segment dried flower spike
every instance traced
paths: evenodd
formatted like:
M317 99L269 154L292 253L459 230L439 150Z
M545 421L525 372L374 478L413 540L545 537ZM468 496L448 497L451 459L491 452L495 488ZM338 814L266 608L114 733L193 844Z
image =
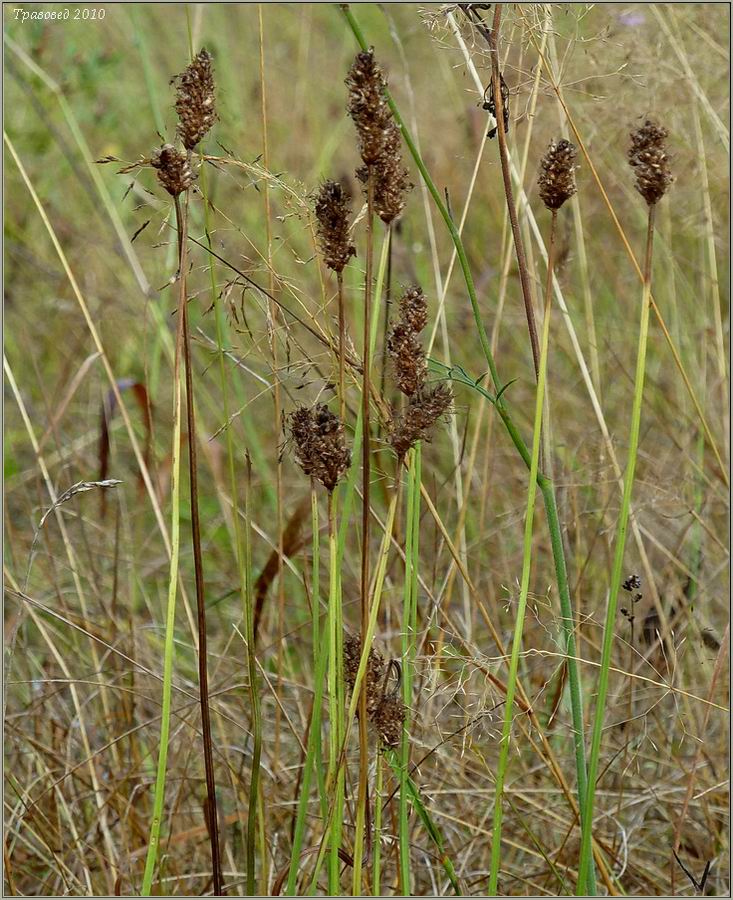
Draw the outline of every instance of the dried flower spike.
M405 717L405 707L399 696L393 693L384 697L375 711L372 718L375 727L383 744L387 747L396 747L401 743Z
M150 162L157 171L157 177L162 186L174 197L187 190L191 185L194 177L189 164L187 154L178 150L171 144L165 144L160 148L153 151Z
M427 323L427 301L420 285L414 285L405 292L399 301L400 318L413 332L418 333L424 329Z
M563 139L558 142L551 141L547 151L541 162L541 170L538 180L540 196L546 207L551 210L557 210L577 191L574 174L577 149L575 145L569 141Z
M401 392L409 397L417 393L424 382L427 370L427 365L424 351L414 331L401 320L392 329L387 340L387 350L393 362L397 385Z
M338 273L342 272L351 257L356 252L354 246L349 239L348 225L349 213L349 205L346 192L340 183L326 180L321 187L315 200L315 210L320 248L327 267Z
M212 67L212 57L205 48L197 54L189 65L175 80L177 84L177 93L175 106L179 119L178 134L187 150L192 150L204 137L216 121L215 88Z
M377 214L387 226L399 217L405 207L406 195L413 186L409 180L407 170L403 168L400 150L401 142L400 130L391 118L386 127L384 146L382 153L374 164L374 208Z
M348 104L347 108L357 130L360 152L365 165L370 166L382 155L388 135L387 127L391 114L384 93L386 83L382 70L375 61L373 49L357 54L345 81L349 91Z
M631 133L631 145L628 151L629 164L635 169L636 179L636 188L650 206L660 200L673 180L670 170L668 157L665 148L665 143L668 136L668 130L647 119L643 126Z
M304 473L317 479L328 491L332 491L350 465L351 455L345 444L343 424L324 404L317 404L312 408L302 407L294 411L288 418L290 435L295 445L296 458Z
M431 390L422 389L412 397L400 418L394 423L390 431L389 440L391 445L400 459L420 440L429 440L432 429L438 420L449 411L453 400L453 395L449 386L441 383Z
M367 696L367 711L370 718L378 707L382 697L382 687L384 679L385 667L383 656L373 645L369 653L365 676ZM360 635L349 636L345 641L343 649L344 669L344 676L350 691L353 691L361 657L362 647Z

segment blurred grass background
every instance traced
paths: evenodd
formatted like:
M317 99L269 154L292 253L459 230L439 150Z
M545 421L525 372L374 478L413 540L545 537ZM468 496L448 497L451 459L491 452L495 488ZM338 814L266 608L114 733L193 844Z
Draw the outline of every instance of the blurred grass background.
M357 48L335 5L281 4L263 7L268 170L264 170L258 6L133 4L106 5L103 21L21 22L4 6L5 130L39 196L81 288L117 379L144 385L153 407L152 459L165 517L170 451L174 249L171 211L150 170L118 176L121 163L93 164L104 156L132 163L175 134L171 79L189 60L189 46L206 46L215 59L219 118L205 152L243 162L207 166L213 249L265 288L272 276L278 297L302 317L334 332L334 289L314 257L309 194L325 176L344 179L357 197L356 153L342 80ZM54 518L40 530L27 583L33 536L50 502L17 400L5 383L6 879L18 894L131 889L139 884L156 745L159 684L139 667L159 673L168 558L119 416L113 419L110 476L121 480L102 519L98 491L74 497L61 511L78 564L75 574ZM635 194L626 156L629 131L649 115L668 126L675 184L660 210L653 292L717 447L727 466L729 297L728 6L717 4L508 6L502 32L513 119L509 142L518 161L530 136L525 188L541 228L545 224L535 190L538 160L566 124L544 72L534 96L539 28L552 15L551 53L569 109L637 257L641 256L646 209ZM635 504L654 585L629 538L627 571L642 572L644 597L633 637L621 619L615 666L653 680L654 685L616 674L599 802L609 815L601 824L620 890L666 894L671 889L672 845L692 766L696 766L695 797L683 827L680 853L694 872L716 859L707 885L716 896L727 892L727 719L704 702L728 619L728 488L658 323L652 321ZM265 298L217 262L215 279L227 306L234 420L224 422L216 374L207 256L194 247L191 291L202 461L202 510L212 649L227 881L242 880L241 831L249 755L242 643L221 428L233 428L243 479L245 448L254 456L254 568L259 573L276 543L275 478L284 435L273 417L272 384L279 378L286 408L332 394L333 360L293 320L270 322ZM354 7L433 175L459 219L482 152L463 234L490 334L496 328L497 358L521 427L529 435L534 388L518 274L511 262L504 304L498 305L507 228L497 147L484 139L488 119L446 14L462 21L455 7L360 4ZM449 732L471 725L430 757L419 773L469 894L485 890L492 783L502 711L482 668L502 676L503 664L460 577L446 581L452 558L432 518L423 518L423 579L416 740L427 752ZM44 225L5 146L5 354L57 493L98 477L100 416L108 385L81 312ZM478 394L460 391L453 421L424 451L423 480L450 534L460 535L471 580L508 643L518 588L526 472L485 409ZM596 660L619 494L608 452L562 316L552 325L549 392L554 459L576 608L583 621L581 657ZM641 286L588 167L580 160L578 205L588 262L584 265L572 214L561 219L559 279L617 455L624 463ZM312 681L305 550L296 551L285 570L285 638L280 642L276 588L269 589L260 647L268 737L261 884L267 890L288 858L290 819ZM578 837L548 800L557 789L519 734L507 819L503 893L562 892L554 864L573 867ZM206 889L201 764L194 751L197 705L181 695L170 767L169 837L162 890L182 894ZM418 280L435 310L453 247L410 166L414 189L394 240L393 293ZM560 650L552 560L541 516L534 561L532 621L527 623L522 675L543 710L557 682ZM465 290L455 274L445 290L445 330L438 329L433 355L481 375L481 359ZM176 684L196 696L196 657L184 603L178 616ZM398 652L400 570L394 557L379 640ZM87 748L106 797L106 823L118 856L111 868L86 767ZM357 525L343 575L347 618L358 621ZM286 451L283 470L286 521L309 491ZM351 333L358 348L362 259L346 275ZM419 829L416 853L426 855L415 892L444 888ZM664 650L654 650L655 593L674 630ZM572 768L565 707L550 733L558 754ZM489 81L489 58L462 23L462 32L484 85ZM539 247L527 230L537 297L545 276ZM266 183L272 207L272 271L269 266L263 201ZM192 560L185 540L181 581L192 592ZM72 680L85 716L88 749L80 736ZM192 235L204 240L202 205L192 210ZM125 392L141 442L146 437L140 410ZM690 894L693 887L678 867L675 891ZM379 448L383 479L391 476L389 453ZM53 610L62 620L31 606L17 591ZM271 341L279 345L280 369L272 371ZM475 465L470 464L473 434L480 434ZM126 656L88 640L86 630ZM458 484L467 500L463 529ZM73 574L85 587L83 609ZM723 684L713 699L725 706Z

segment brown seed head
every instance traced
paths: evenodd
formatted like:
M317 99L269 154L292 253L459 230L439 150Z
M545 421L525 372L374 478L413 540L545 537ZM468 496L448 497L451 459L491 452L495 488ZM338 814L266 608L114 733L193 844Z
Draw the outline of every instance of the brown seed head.
M387 127L391 114L384 95L386 83L382 70L375 61L373 49L357 54L345 81L349 94L347 110L353 121L357 131L361 156L366 165L372 165L383 153L387 136Z
M380 652L372 645L368 658L365 676L367 695L367 711L370 718L378 707L382 697L382 690L385 668L384 660ZM355 635L347 638L344 643L343 653L344 663L344 676L349 689L353 692L362 651L361 636Z
M636 179L636 188L650 206L660 200L673 180L665 147L668 130L647 119L643 126L631 133L631 145L628 151L629 164L635 169Z
M350 242L348 229L349 209L348 198L341 183L326 180L321 187L315 201L315 208L318 236L321 252L328 267L337 273L341 273L355 251L354 245Z
M577 149L575 145L569 141L563 139L558 142L551 141L548 149L541 162L541 170L538 180L540 196L547 208L551 210L557 210L563 205L565 201L575 194L577 189L574 174Z
M393 693L384 697L372 716L372 720L381 740L386 747L395 747L400 744L403 732L405 716L405 707L399 696Z
M410 398L409 402L399 419L394 422L390 431L389 440L399 459L404 457L410 448L420 440L429 440L433 428L437 421L450 410L453 399L452 391L447 384L440 383L433 389L422 389Z
M427 301L420 285L414 285L406 291L400 299L399 304L401 320L415 333L421 332L427 324Z
M194 177L189 164L187 154L178 150L171 144L166 144L159 148L155 149L152 154L150 162L157 171L158 180L168 193L175 197L186 190L191 186Z
M392 329L387 340L387 349L393 363L396 381L399 389L407 396L412 396L417 393L424 382L427 369L425 354L421 344L415 333L404 321L400 321Z
M176 77L177 91L175 107L179 118L178 133L187 150L192 150L204 137L216 121L215 88L212 66L212 57L204 47L196 56L186 69Z
M385 224L389 225L400 216L406 204L406 195L413 186L409 180L407 170L403 167L400 150L401 144L400 130L391 118L386 127L384 146L383 151L374 164L374 209Z
M343 424L324 404L317 404L313 408L301 407L289 415L288 422L291 438L295 446L296 458L304 473L317 479L329 492L333 490L338 482L350 465L351 455L345 444Z

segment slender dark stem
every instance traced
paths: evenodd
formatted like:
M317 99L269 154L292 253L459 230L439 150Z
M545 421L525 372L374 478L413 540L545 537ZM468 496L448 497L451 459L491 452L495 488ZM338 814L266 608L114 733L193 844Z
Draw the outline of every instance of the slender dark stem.
M539 344L536 326L530 279L522 237L518 221L511 180L510 165L504 121L504 112L498 51L498 40L502 8L502 4L496 4L494 13L493 26L489 38L492 66L492 82L497 124L497 130L502 172L507 206L512 230L523 296L536 378L539 370Z
M197 623L199 647L198 660L204 763L207 794L206 815L211 847L214 895L222 897L223 891L216 792L212 744L207 663L207 637L205 595L198 497L197 441L195 419L193 377L192 371L187 303L186 292L182 291L183 302L179 313L182 317L183 349L185 364L186 402L188 436L189 477L190 485L193 551L197 608ZM175 198L177 222L180 269L179 278L185 279L183 268L183 249L186 239L188 216L188 195L183 209L179 197Z
M257 669L255 653L251 580L252 575L250 503L252 472L251 458L247 450L245 457L246 470L244 507L245 529L244 554L245 583L245 634L247 646L247 661L249 688L251 705L253 745L247 824L246 849L246 892L248 896L256 896L255 881L255 846L258 800L260 788L260 774L262 743L261 713L257 682Z

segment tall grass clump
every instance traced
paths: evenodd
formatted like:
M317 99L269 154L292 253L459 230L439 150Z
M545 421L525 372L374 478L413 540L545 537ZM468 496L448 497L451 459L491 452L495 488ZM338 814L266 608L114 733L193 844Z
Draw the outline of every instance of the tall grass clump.
M575 621L570 594L566 560L553 482L539 470L536 479L543 497L550 535L557 587L560 601L567 664L569 676L575 753L578 800L581 808L585 805L587 777L585 755L582 693L574 635ZM493 395L481 388L478 382L468 381L472 388L478 389L495 406L509 437L526 466L531 469L531 455L519 432L503 395L508 385L501 381L485 327L471 270L461 236L445 203L439 192L393 99L387 94L390 106L406 143L429 192L445 223L455 247L459 263L465 281L481 347L495 390ZM367 42L351 11L345 8L344 14L359 44L366 48ZM497 127L500 133L504 127L503 112L500 101L496 101ZM533 348L535 343L530 324L530 335ZM522 267L522 257L518 254L518 264ZM512 198L507 196L508 205L512 207ZM452 368L447 374L455 378ZM501 90L497 89L496 96L501 97ZM532 309L531 303L527 303L527 310Z

